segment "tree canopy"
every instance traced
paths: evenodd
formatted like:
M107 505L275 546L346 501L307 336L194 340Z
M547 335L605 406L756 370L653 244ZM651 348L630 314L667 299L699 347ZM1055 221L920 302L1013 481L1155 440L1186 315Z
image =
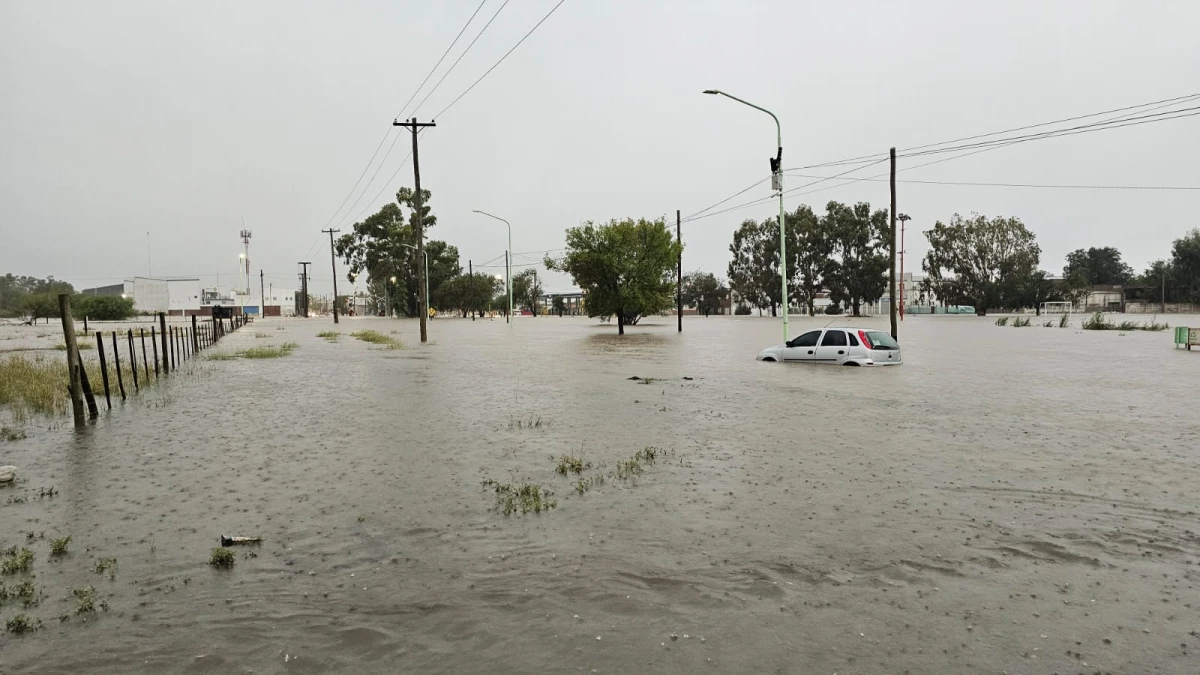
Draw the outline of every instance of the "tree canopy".
M977 314L984 315L1001 301L1007 284L1032 274L1037 270L1040 254L1035 235L1027 229L1019 219L999 217L989 219L977 213L966 219L955 213L948 224L937 221L932 229L924 232L931 248L921 264L940 296L943 288L948 291L948 296L965 298L975 306Z
M697 313L707 317L714 313L719 313L729 292L722 281L710 272L695 271L684 275L682 282L682 301L686 305L696 308Z
M542 293L542 285L535 268L528 268L512 277L514 307L530 311L533 315L537 317L537 302Z
M1113 247L1093 247L1086 249L1081 248L1067 254L1063 276L1072 287L1086 287L1095 285L1124 284L1132 280L1134 276L1133 268L1123 262L1120 251Z
M569 273L586 296L585 306L589 316L613 316L617 318L619 334L624 334L625 324L635 324L641 316L670 309L674 301L674 272L677 259L681 251L681 244L675 241L664 220L623 219L600 225L590 222L566 230L566 252L560 260L545 258L546 268Z

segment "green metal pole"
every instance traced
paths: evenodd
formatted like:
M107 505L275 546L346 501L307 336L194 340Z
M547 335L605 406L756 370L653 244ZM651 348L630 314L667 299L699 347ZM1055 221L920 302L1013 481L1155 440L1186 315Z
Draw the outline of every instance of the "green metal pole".
M780 252L781 256L780 268L784 342L786 343L789 337L789 307L786 244L786 231L784 201L782 182L782 165L776 168L778 173L779 201ZM707 90L703 93L721 95L763 112L771 116L777 127L777 138L778 156L781 161L782 153L782 138L780 122L775 114L764 108L719 90Z

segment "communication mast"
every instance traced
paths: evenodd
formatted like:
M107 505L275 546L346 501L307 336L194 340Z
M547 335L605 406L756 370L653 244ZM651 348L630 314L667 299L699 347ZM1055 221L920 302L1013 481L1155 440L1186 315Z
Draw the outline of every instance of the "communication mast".
M250 296L250 269L249 246L252 234L251 230L243 229L240 233L244 246L243 260L246 285L245 289L246 297Z

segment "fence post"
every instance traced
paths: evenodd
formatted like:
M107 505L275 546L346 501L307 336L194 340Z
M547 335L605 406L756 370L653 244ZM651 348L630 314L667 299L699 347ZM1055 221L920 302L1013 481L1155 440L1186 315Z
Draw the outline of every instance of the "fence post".
M160 376L159 356L158 349L158 338L155 327L152 326L152 332L151 332L153 352L154 356L155 377L157 380Z
M147 356L145 341L144 329L139 328L139 332L141 340L142 353L143 357L143 366L145 374L145 378L149 384L150 380L149 371L149 363Z
M167 371L174 370L176 362L175 347L176 340L175 327L171 326L169 330L168 347L165 349L169 351L169 357L165 355L165 359L169 358Z
M72 317L70 311L70 298L68 294L58 294L58 300L61 320L64 332L64 339L67 349L67 363L69 374L69 389L75 426L82 428L85 424L84 409L80 371L82 367L78 354Z
M108 372L102 332L98 331L96 335L98 346L98 354L100 362L103 387L108 409L112 409L111 401Z
M120 393L123 401L126 400L126 393L124 389L119 357L119 349L117 339L117 333L114 329L112 332L112 341L114 361Z
M86 402L90 417L97 418L99 414L98 407L96 403L94 394L90 384L86 369L80 359L79 364L80 379L84 398Z
M161 339L162 337L163 364L162 373L164 377L169 375L168 344L168 334L166 322L166 316L164 312L159 312L159 320Z
M128 339L129 357L130 357L131 369L135 387L135 393L140 391L140 387L137 369L136 353L133 336L132 329L129 329L127 335Z
M191 324L192 334L192 345L193 353L200 350L197 334L197 318L194 313L191 318L192 320Z

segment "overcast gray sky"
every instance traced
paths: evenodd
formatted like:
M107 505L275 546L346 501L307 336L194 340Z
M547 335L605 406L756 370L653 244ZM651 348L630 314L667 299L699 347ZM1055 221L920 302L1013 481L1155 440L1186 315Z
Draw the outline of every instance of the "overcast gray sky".
M515 252L561 248L564 229L583 221L693 213L766 176L776 134L769 117L729 100L700 94L716 87L774 110L782 118L785 167L815 164L1200 92L1200 3L1107 1L891 2L567 0L541 28L421 137L421 174L439 222L429 235L458 246L463 260L499 262L505 247L504 225L470 213L479 208L512 220ZM147 272L147 235L155 274L206 275L203 282L228 284L236 274L242 222L252 231L251 264L277 286L295 286L296 260L314 260L315 293L330 289L328 239L319 234L363 170L391 122L477 6L478 0L317 2L86 2L0 1L0 272L63 277L84 288ZM1114 245L1139 272L1196 222L1196 192L1077 191L900 184L898 210L910 214L909 268L917 268L927 246L919 231L956 212L1019 216L1038 236L1044 269L1058 273L1067 250ZM1025 144L901 173L901 179L1068 184L1200 186L1200 116ZM423 121L445 108L553 7L557 0L512 0L416 115ZM685 266L724 274L732 231L746 218L769 218L777 207L766 204L684 224ZM332 221L344 231L412 181L411 161L388 183L412 145L402 136L353 210L344 207ZM887 182L862 182L790 199L821 211L829 199L887 205ZM489 0L415 103L419 102L504 0ZM766 185L728 203L767 195ZM548 289L567 288L570 280L551 277ZM789 176L788 188L810 180Z

